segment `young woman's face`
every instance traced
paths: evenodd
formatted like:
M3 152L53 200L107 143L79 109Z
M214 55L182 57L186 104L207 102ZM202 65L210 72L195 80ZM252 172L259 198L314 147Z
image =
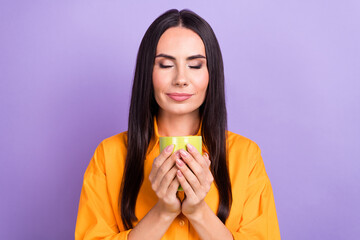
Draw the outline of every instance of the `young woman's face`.
M173 27L166 30L160 38L157 46L154 66L153 71L153 83L156 101L160 107L160 111L163 113L180 115L192 113L198 110L201 105L204 101L209 80L205 50L205 47L201 38L196 33L189 29L181 27Z

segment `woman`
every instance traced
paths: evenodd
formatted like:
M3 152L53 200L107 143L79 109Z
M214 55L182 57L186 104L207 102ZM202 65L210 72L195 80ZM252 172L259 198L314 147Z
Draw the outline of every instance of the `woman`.
M108 138L100 143L85 173L81 195L75 234L76 239L280 239L279 231L271 185L265 170L258 146L251 140L226 130L227 123L224 88L224 78L222 57L216 37L208 23L190 10L177 11L173 9L166 12L153 22L143 37L138 54L132 92L128 126L128 131ZM202 135L204 156L189 144L186 151L177 151L172 154L173 145L159 152L159 136L184 136L187 135ZM177 191L179 184L184 188L183 192Z

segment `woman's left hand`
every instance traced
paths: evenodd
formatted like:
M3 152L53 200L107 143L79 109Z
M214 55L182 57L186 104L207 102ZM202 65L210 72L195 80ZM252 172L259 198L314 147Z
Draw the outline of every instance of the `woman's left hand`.
M187 151L183 150L180 150L181 159L176 159L176 164L179 170L177 172L177 177L185 193L186 197L182 203L181 210L184 215L188 217L195 214L197 210L201 211L202 208L200 206L205 203L204 199L207 194L214 179L209 168L210 162L208 155L206 153L202 156L193 145L187 144Z

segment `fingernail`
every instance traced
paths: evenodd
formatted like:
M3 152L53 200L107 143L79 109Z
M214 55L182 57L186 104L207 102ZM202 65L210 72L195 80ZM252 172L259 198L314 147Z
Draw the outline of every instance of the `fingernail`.
M178 150L175 154L176 156L176 157L180 158L180 154Z
M194 146L188 143L187 145L187 149L190 150L191 153L194 149Z
M183 156L187 156L188 154L185 150L181 149L180 152Z
M173 144L170 145L165 148L165 151L168 153L172 151L174 146Z
M183 161L179 160L181 159L176 159L176 162L180 167L184 165Z
M209 159L209 157L207 153L205 153L204 156L205 158Z

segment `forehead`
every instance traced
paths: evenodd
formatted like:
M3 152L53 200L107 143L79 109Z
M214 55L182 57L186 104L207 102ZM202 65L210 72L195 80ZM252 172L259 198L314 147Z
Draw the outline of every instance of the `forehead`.
M181 27L173 27L166 30L162 35L159 40L156 51L156 54L163 53L173 55L184 56L188 56L196 54L201 54L205 56L205 47L203 42L199 35L193 31L187 28Z

